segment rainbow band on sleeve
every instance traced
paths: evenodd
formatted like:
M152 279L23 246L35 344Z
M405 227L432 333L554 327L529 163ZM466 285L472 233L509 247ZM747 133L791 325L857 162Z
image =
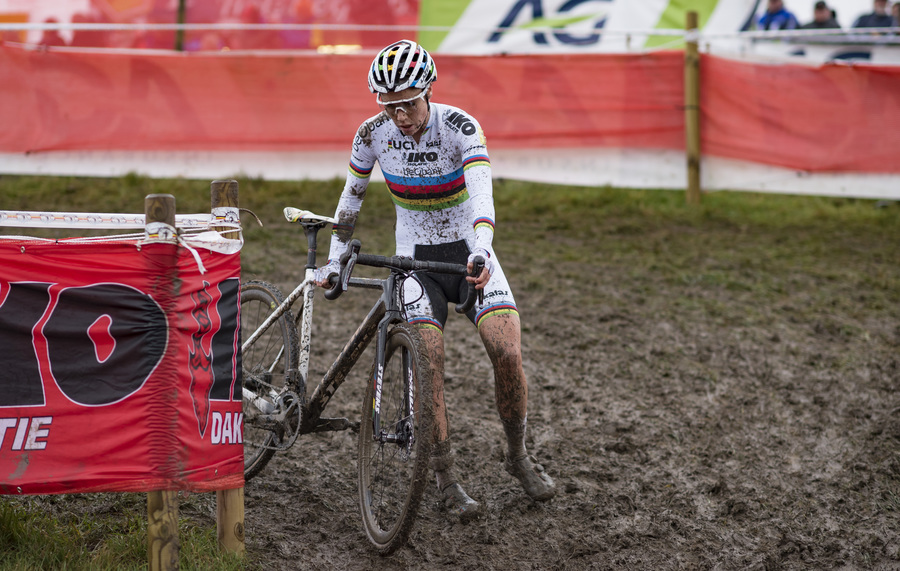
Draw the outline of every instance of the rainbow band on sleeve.
M430 317L423 316L421 317L417 317L409 320L409 323L420 327L435 330L442 333L443 332L443 328L440 322Z
M481 228L488 228L492 233L495 227L494 222L492 219L485 217L479 217L474 221L473 226L476 231Z
M515 305L508 303L500 303L498 304L491 305L484 308L478 312L475 318L475 324L477 328L488 318L494 316L508 314L512 314L519 315Z
M336 223L332 225L332 235L339 235L342 233L348 233L352 234L354 230L355 226L348 224L340 224Z
M473 167L483 166L490 167L490 161L487 155L475 155L466 159L463 163L463 169L466 170Z
M349 172L354 176L362 179L369 178L372 172L374 165L368 169L362 169L356 165L351 161L349 165Z

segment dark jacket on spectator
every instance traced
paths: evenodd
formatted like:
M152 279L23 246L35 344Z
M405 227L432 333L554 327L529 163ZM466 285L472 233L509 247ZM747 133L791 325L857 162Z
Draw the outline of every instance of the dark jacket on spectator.
M874 12L860 16L853 25L853 28L888 28L894 26L893 17L889 14L878 14Z

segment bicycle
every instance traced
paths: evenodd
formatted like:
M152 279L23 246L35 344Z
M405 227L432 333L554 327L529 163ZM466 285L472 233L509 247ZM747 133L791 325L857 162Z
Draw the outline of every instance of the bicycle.
M310 355L318 231L337 220L287 206L283 212L289 222L299 222L307 239L307 261L303 281L285 298L276 286L256 279L240 285L245 469L245 480L251 479L263 469L276 452L290 448L300 434L351 429L358 432L358 465L359 503L365 532L378 551L386 556L406 542L428 479L434 417L431 379L433 372L419 334L403 317L403 280L416 278L416 271L468 276L466 265L362 254L359 240L353 240L341 260L341 271L323 295L333 301L350 287L381 290L381 295L308 398L306 393ZM374 362L364 398L360 422L322 416L324 409L374 337L376 341ZM356 264L390 269L389 275L383 279L351 277ZM470 282L467 300L455 306L459 314L471 310L478 295ZM473 275L479 274L484 262L477 258ZM295 315L291 310L300 297L303 301Z

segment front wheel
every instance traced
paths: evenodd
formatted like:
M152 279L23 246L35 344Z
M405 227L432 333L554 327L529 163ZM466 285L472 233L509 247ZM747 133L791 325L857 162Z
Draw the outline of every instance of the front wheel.
M244 478L249 480L263 469L286 437L283 422L279 422L279 417L286 416L286 411L292 415L298 406L302 406L305 395L305 385L296 370L299 348L298 334L289 310L282 315L241 354L244 427ZM283 295L274 285L260 281L249 281L242 284L240 297L241 321L241 341L249 339L283 301Z
M429 459L432 443L432 428L434 420L432 385L432 369L419 333L406 323L392 328L388 335L380 400L375 395L375 370L370 377L363 405L358 457L359 501L365 530L370 540L382 554L389 554L405 543L414 520L429 476ZM378 425L374 424L375 410L379 412Z

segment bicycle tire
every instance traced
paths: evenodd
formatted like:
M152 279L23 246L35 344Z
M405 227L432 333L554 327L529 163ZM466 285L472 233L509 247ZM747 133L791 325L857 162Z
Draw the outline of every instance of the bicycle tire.
M398 434L398 426L408 436L399 442L385 442L374 437L374 368L369 380L363 405L359 439L358 465L359 501L365 531L369 539L382 555L388 555L404 544L414 522L429 475L429 460L433 437L432 432L434 417L432 386L432 368L423 347L423 343L417 331L407 323L392 327L388 335L382 395L380 402L379 432ZM413 414L408 413L402 398L410 388L411 381L414 398Z
M258 338L241 355L243 386L253 390L276 410L283 403L281 398L288 390L297 395L303 406L305 397L305 383L295 371L299 352L298 334L291 313L287 311L263 334ZM244 479L249 480L259 473L271 459L284 436L283 431L255 424L262 414L260 407L245 396L243 400L244 429L243 439L244 451ZM283 301L284 297L277 287L266 282L252 280L241 284L240 304L241 308L241 340L248 338Z

